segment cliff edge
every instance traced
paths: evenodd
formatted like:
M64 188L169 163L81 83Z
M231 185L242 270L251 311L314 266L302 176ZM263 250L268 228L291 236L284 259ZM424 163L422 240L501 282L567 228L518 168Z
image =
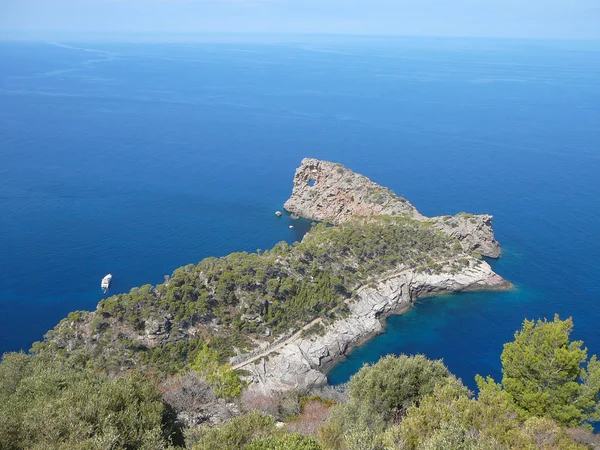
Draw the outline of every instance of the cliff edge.
M350 311L346 317L329 320L325 318L313 322L297 333L270 350L236 365L236 369L244 369L249 373L250 389L266 392L319 388L327 384L326 372L353 348L383 331L385 319L392 314L398 314L410 308L418 298L444 293L485 290L509 290L514 286L495 273L488 264L479 258L483 256L498 258L501 253L500 244L495 240L492 225L492 216L461 213L453 216L425 217L406 199L339 164L310 158L305 158L295 173L292 195L284 206L286 210L299 216L340 226L360 220L377 222L385 217L402 218L437 230L455 243L453 257L438 257L429 262L428 267L436 267L433 271L402 263L395 268L372 278L356 290L356 294L345 301Z
M384 322L389 315L402 313L411 307L418 298L445 293L486 290L497 291L512 289L512 284L493 272L490 266L486 262L470 258L464 269L459 274L443 270L436 274L419 273L411 268L400 267L371 285L360 288L354 298L348 301L350 313L346 318L330 323L324 323L321 332L308 336L296 336L279 346L269 356L247 364L240 364L235 368L247 370L250 374L249 379L252 383L250 389L268 394L273 392L297 389L315 389L327 385L326 373L334 364L344 358L352 349L384 331ZM441 262L445 269L449 267L452 261Z
M492 225L492 215L477 215L462 213L452 216L444 216L428 218L420 214L416 208L407 200L398 196L392 191L375 183L368 178L336 163L310 158L305 158L295 172L292 194L283 207L289 212L308 219L328 222L336 225L357 217L386 216L404 216L423 221L431 221L435 227L459 241L466 252L477 252L486 257L497 258L501 255L500 244L495 240Z

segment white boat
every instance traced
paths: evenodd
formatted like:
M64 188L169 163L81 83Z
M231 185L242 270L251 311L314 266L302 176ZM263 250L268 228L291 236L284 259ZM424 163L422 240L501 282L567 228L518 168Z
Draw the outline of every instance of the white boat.
M101 285L102 290L103 288L104 293L106 293L106 292L110 286L112 280L112 276L111 274L107 274L102 280Z

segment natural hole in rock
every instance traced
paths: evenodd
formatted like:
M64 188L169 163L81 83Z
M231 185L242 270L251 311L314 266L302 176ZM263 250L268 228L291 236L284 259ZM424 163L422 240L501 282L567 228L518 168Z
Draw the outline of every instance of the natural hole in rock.
M308 185L312 187L313 186L316 184L316 180L315 179L311 179L310 181L309 179Z

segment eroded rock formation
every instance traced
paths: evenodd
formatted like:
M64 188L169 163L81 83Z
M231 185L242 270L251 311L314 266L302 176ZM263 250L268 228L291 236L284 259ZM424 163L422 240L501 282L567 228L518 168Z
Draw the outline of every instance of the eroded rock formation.
M498 258L501 252L499 243L495 240L490 215L477 215L461 213L454 216L443 216L430 219L421 215L410 202L396 195L392 191L373 182L365 176L355 173L339 164L305 157L295 174L292 194L284 206L286 210L301 217L338 224L358 216L405 215L419 220L430 221L437 227L460 241L467 252L477 251L484 256Z

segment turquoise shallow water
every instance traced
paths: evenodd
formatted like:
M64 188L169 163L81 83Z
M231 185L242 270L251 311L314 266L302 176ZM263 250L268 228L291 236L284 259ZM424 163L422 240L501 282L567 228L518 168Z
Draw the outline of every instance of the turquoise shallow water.
M280 45L250 44L156 44L0 43L0 351L26 349L72 309L91 309L103 297L98 284L108 271L115 275L112 294L146 283L156 283L175 268L208 256L269 247L280 240L300 240L307 223L288 229L291 219L274 217L291 191L293 171L305 155L338 161L407 197L423 214L436 215L464 211L493 214L496 234L506 253L492 264L497 272L517 285L514 292L467 294L424 300L407 314L389 319L386 333L357 350L329 374L333 383L343 382L362 365L388 353L422 353L441 358L470 385L476 373L499 375L499 353L525 317L574 316L576 337L584 340L591 352L600 353L598 302L600 298L600 179L600 44L581 42L408 39L342 39L326 41L306 38Z

